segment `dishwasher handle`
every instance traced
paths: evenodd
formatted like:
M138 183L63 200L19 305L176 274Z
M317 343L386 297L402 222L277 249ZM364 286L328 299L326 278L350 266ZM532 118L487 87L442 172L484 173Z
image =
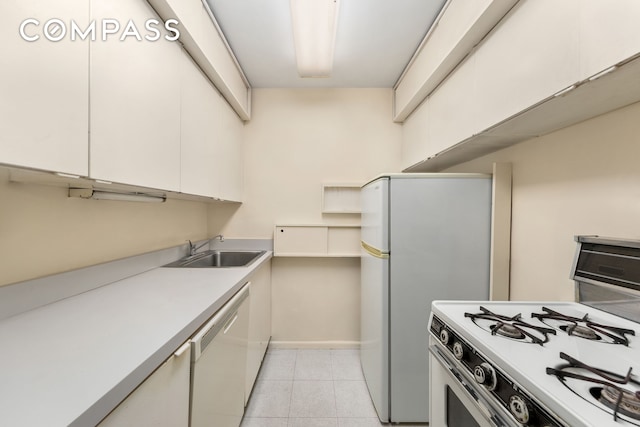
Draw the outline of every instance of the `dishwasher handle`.
M238 309L245 299L249 296L250 282L248 282L202 327L191 340L191 359L193 363L198 360L207 347L222 329L225 334L235 321Z

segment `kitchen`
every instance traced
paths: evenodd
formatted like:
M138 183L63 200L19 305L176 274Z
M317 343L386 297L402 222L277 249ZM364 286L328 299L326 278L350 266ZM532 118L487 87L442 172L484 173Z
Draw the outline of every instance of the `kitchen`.
M164 205L109 202L99 203L67 198L67 189L10 180L10 172L2 169L2 243L0 247L3 261L1 284L5 285L178 245L219 234L238 239L272 239L275 224L326 223L358 225L358 215L321 215L320 188L324 182L345 182L362 183L383 172L400 171L428 157L435 149L416 146L424 121L415 113L403 124L391 121L392 89L342 88L320 89L299 89L253 88L252 93L252 118L242 127L244 204L221 204L169 199ZM568 275L575 252L574 235L589 234L637 238L636 223L638 204L633 201L639 176L635 160L640 149L636 143L638 103L620 109L483 156L444 168L451 172L492 172L493 163L511 163L513 174L509 299L573 301L573 284ZM273 258L273 341L350 346L359 341L359 259L353 258ZM637 54L635 25L604 25L607 10L616 19L625 18L634 23L632 2L597 7L598 2L590 2L603 22L599 35L607 41L604 46L621 46L622 56L605 62L597 71ZM546 20L550 14L557 19L548 31L552 40L553 29L565 35L567 22L578 25L570 4L561 8L546 1L537 18ZM506 55L510 64L522 62L532 54L530 50L515 49ZM46 250L46 255L33 262L33 251ZM520 2L519 8L531 7L532 0ZM575 79L556 89L561 90L580 80ZM468 118L461 110L460 123ZM634 84L629 82L628 91L633 92ZM523 110L541 99L533 99ZM617 56L618 50L604 49ZM538 269L539 262L549 267Z

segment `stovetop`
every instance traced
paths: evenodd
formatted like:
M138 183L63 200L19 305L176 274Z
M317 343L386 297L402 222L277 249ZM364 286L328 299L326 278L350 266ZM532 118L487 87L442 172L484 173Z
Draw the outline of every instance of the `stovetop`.
M640 420L634 420L626 416L625 410L629 405L626 399L634 397L624 394L617 410L613 409L620 394L615 391L617 386L635 393L640 387L635 381L640 381L640 324L579 303L549 302L500 302L438 301L433 304L432 312L457 333L495 366L566 423L571 426L640 426ZM614 382L614 389L601 385L601 373L616 381L627 375L630 382L624 385ZM470 314L486 314L487 310L508 320L494 322L473 318ZM604 371L597 374L580 368L582 363ZM556 312L575 318L568 322L562 322L557 319ZM604 401L614 401L610 408L596 399L602 392ZM532 314L551 314L551 319L540 319ZM586 382L578 381L575 377L582 375L591 379ZM515 327L509 321L510 317L515 319Z

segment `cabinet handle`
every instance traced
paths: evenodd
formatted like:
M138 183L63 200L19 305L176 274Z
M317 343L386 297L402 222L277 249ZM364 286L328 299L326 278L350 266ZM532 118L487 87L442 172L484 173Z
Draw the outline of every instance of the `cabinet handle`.
M223 331L223 334L226 334L231 327L232 327L236 320L237 320L238 316L237 312L236 312L231 320L228 322Z
M189 348L190 350L190 343L191 342L187 341L177 350L176 351L174 354L175 357L179 357L183 355Z

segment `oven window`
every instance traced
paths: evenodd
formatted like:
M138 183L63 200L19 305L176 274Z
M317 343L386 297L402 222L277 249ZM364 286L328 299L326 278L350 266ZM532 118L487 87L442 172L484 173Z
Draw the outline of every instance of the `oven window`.
M468 411L460 400L452 390L447 386L447 410L446 418L448 427L480 427L480 426Z

